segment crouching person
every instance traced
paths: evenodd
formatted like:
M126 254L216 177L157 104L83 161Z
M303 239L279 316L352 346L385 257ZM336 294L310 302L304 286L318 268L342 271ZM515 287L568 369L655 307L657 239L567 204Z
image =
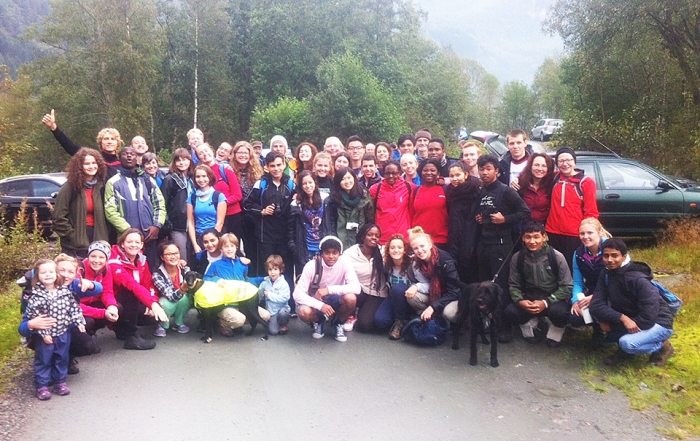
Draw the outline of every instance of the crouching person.
M552 324L546 332L547 346L554 348L559 348L569 317L569 300L571 296L573 284L568 265L563 255L549 246L547 242L547 235L541 223L530 221L523 226L522 240L525 248L514 255L510 263L509 290L512 302L505 307L506 329L511 329L513 324L518 324L526 341L533 343L539 343L545 334L540 318L547 317Z
M342 254L342 242L335 236L326 236L320 241L321 261L311 260L305 266L293 294L299 317L303 322L308 323L313 327L313 338L319 339L324 337L324 326L327 319L331 319L337 341L342 342L347 340L343 328L344 323L355 309L357 296L362 289L351 263Z
M291 309L288 303L290 296L290 288L283 275L285 268L284 262L281 256L273 254L266 259L266 264L268 275L261 283L259 289L260 296L265 299L265 309L270 313L269 326L269 333L273 335L287 334L288 330L287 325L291 316Z
M602 330L608 333L608 339L618 340L619 351L604 361L609 365L616 365L625 359L637 354L651 354L649 362L657 366L663 366L674 351L669 339L673 333L673 314L658 290L651 282L653 275L649 265L641 262L632 262L628 254L626 245L621 239L611 238L602 244L602 256L605 267L598 280L590 306L591 314L600 325Z

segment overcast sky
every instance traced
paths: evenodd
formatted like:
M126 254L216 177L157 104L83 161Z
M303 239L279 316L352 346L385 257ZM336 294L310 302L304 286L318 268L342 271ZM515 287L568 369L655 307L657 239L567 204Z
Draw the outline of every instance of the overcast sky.
M514 80L522 80L525 84L530 85L536 71L546 57L560 55L563 51L563 44L558 36L549 36L542 32L542 23L557 0L414 0L415 4L428 14L427 21L424 25L424 30L427 35L442 45L450 45L460 57L476 60L490 73L495 75L502 84Z

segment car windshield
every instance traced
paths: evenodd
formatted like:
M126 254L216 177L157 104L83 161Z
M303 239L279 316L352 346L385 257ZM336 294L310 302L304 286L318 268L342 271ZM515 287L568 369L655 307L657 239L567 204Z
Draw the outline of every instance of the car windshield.
M501 136L497 136L487 140L486 144L494 151L500 156L503 156L508 150L505 139Z

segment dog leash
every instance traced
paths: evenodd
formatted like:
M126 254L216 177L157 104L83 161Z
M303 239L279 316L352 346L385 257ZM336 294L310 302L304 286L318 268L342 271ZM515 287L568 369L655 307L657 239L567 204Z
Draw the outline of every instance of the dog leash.
M512 247L501 265L498 270L494 275L494 276L490 282L495 283L504 267L508 261L516 247L518 246L519 242L515 241Z

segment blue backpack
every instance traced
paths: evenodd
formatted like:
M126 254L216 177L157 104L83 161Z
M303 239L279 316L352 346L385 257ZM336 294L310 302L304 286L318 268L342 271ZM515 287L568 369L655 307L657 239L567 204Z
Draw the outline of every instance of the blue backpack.
M446 320L440 316L424 322L420 317L417 317L407 323L402 330L402 336L405 341L421 346L439 346L446 340L448 332L448 326Z
M683 304L682 300L675 295L671 292L663 285L655 280L651 280L652 285L656 287L662 298L664 299L672 313L673 316L676 316ZM605 283L607 287L609 280L608 275L606 272L605 277ZM636 296L636 291L633 291L634 295Z

